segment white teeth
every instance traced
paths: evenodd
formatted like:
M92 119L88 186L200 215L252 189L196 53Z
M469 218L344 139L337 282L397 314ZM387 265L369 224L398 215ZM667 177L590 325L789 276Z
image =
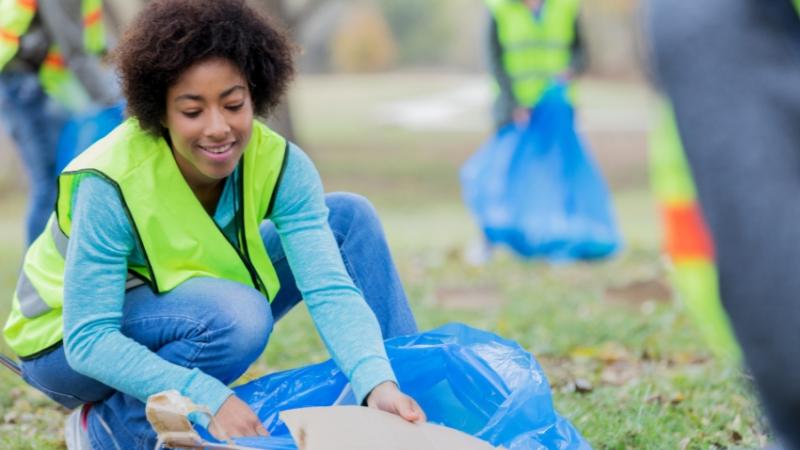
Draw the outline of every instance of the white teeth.
M200 146L202 150L209 152L209 153L218 154L223 153L230 149L232 147L233 143L229 143L222 146L216 146L212 147L208 146Z

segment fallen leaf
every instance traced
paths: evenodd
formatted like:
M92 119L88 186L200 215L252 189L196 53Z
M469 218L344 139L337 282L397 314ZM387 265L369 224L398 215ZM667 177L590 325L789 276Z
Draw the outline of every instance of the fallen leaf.
M684 401L686 397L681 393L679 392L672 396L670 400L670 404L672 405L676 405Z

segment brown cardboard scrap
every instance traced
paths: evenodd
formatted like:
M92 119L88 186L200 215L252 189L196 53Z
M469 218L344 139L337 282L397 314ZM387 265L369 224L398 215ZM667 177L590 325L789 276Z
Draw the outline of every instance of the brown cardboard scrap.
M393 414L366 407L354 406L336 406L332 407L313 407L282 411L279 417L285 422L300 450L492 450L496 448L481 440L457 430L429 423L419 424L412 424Z
M246 448L230 444L214 444L204 441L196 432L188 419L188 415L193 412L205 413L210 415L208 408L196 405L188 399L175 390L161 392L150 396L146 404L146 417L158 435L158 444L155 448L178 448L220 450L247 450Z

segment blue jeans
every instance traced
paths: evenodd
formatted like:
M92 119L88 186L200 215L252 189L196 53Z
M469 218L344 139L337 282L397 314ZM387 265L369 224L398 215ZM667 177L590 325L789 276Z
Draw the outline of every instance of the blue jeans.
M265 221L261 228L262 236L281 283L281 289L270 305L261 293L248 286L221 279L201 278L189 280L168 293L157 296L145 285L127 292L123 314L122 332L171 362L186 367L196 367L228 384L240 377L262 352L266 345L274 323L286 314L301 298L273 225ZM330 212L329 221L347 270L378 319L384 338L417 332L417 327L387 245L380 222L372 206L362 197L351 194L338 193L325 196ZM73 371L66 361L62 346L36 359L22 362L23 375L27 382L64 406L74 408L83 403L94 403L89 418L89 432L94 449L115 449L115 440L120 449L153 449L157 438L145 417L143 404L136 399ZM237 298L237 308L230 308L230 298ZM111 439L106 427L115 435Z
M16 72L0 73L0 121L5 124L6 130L15 142L29 179L30 187L30 196L26 221L26 237L28 245L41 233L54 207L56 195L56 181L55 166L59 135L69 117L69 113L48 97L42 89L36 73Z

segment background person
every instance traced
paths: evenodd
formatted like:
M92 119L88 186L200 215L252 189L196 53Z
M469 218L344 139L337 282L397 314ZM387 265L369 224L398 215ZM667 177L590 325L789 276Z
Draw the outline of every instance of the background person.
M26 237L28 245L41 233L52 210L56 194L56 157L59 135L73 113L85 111L92 106L107 107L117 103L120 97L119 87L112 73L101 65L100 56L107 48L106 34L103 25L103 9L101 0L0 0L0 120L15 143L29 178L30 192L26 222Z

